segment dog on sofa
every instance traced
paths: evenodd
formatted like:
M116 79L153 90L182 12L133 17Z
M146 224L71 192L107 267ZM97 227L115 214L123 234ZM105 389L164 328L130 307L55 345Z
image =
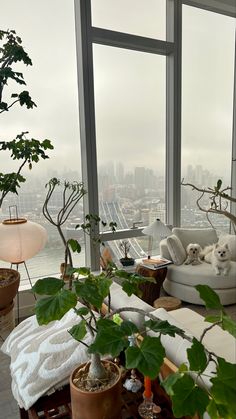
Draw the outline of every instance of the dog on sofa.
M184 263L186 265L190 265L188 264L194 265L198 265L202 263L200 259L200 254L202 250L200 245L196 243L191 243L187 246L186 250L187 254L187 258Z
M203 258L207 263L211 263L212 266L217 276L218 275L228 275L231 265L231 254L227 244L219 245L217 242L216 244L208 246L205 247L201 253L201 258Z

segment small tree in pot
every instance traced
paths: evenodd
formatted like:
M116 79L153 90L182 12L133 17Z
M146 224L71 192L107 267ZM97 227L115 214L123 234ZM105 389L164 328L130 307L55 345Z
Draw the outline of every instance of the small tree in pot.
M127 240L122 240L120 243L119 247L124 256L120 259L121 264L124 266L130 266L134 265L134 261L135 262L133 258L129 256L130 246L131 248L130 242Z

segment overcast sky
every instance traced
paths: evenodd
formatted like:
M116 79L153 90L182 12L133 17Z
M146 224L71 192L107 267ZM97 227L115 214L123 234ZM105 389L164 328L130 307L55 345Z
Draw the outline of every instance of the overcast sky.
M37 109L31 110L16 107L1 115L0 126L1 139L11 140L19 132L29 130L32 137L40 139L51 138L55 147L50 160L39 165L35 173L45 172L50 168L64 169L69 166L74 170L80 166L79 132L74 17L73 0L0 0L0 29L15 29L33 62L33 66L24 69L25 79L32 98L38 105ZM164 173L165 117L165 57L96 45L94 49L96 114L97 122L98 164L105 164L109 161L123 162L125 167L146 166ZM183 19L183 166L201 164L209 170L220 175L229 172L231 145L235 19L184 6ZM164 0L149 0L148 4L142 0L93 0L94 24L114 29L128 31L142 35L164 38ZM0 170L6 170L6 159L1 152L0 159ZM11 84L8 89L9 93L21 91L18 86Z

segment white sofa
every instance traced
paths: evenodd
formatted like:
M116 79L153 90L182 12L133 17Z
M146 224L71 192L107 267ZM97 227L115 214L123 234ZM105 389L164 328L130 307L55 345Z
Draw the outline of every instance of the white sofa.
M198 292L193 286L200 284L209 285L218 294L223 305L227 305L236 303L236 235L223 234L218 237L215 230L210 228L199 229L183 228L173 228L172 235L161 241L160 246L160 252L162 256L173 261L173 264L168 266L167 275L163 285L164 290L170 295L190 303L203 305L204 303L200 297ZM186 252L186 248L189 243L197 243L203 248L208 245L218 243L228 243L231 253L231 266L228 276L216 275L211 265L203 261L200 265L185 265L184 262L187 256Z

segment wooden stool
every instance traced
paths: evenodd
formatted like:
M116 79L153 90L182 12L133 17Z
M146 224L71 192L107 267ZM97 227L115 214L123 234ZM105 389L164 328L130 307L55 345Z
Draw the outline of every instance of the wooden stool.
M168 296L166 297L162 297L158 298L154 301L153 306L156 308L163 308L167 311L175 310L176 309L180 308L182 303L181 300L175 297Z
M147 267L141 266L143 265L138 265L136 268L136 272L140 275L146 277L150 277L154 278L156 282L155 283L147 282L139 285L139 289L142 291L142 295L141 299L151 305L153 305L154 301L160 296L160 291L162 284L164 281L166 277L167 271L167 267L165 267L158 269L154 270Z

